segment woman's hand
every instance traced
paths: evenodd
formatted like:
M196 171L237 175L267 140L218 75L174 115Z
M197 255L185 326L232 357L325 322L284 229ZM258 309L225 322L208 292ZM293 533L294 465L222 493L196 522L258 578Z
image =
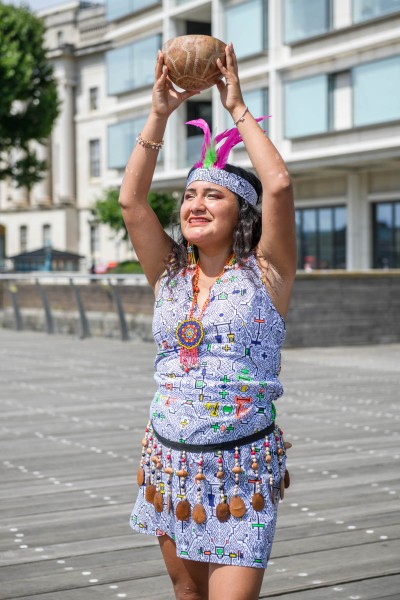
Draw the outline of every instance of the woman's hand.
M152 100L152 111L159 116L169 116L182 102L191 97L200 93L199 91L191 91L177 92L168 76L168 69L164 62L164 56L161 50L159 49L157 57L155 69L155 82L153 87Z
M218 80L217 85L223 106L229 111L235 121L234 113L241 114L245 106L241 90L238 72L238 65L236 56L231 41L226 47L225 51L226 57L226 67L224 67L221 60L217 58L217 65L226 81Z

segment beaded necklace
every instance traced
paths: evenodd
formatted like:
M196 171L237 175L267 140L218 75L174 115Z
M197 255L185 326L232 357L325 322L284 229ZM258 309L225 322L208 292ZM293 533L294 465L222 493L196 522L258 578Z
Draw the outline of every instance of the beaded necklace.
M204 337L204 330L201 320L210 302L211 285L208 296L197 318L193 317L196 309L198 296L200 291L199 285L200 267L199 263L196 263L195 272L192 283L193 289L193 296L191 306L188 317L176 326L175 334L177 342L180 347L180 365L186 373L193 368L198 368L198 348ZM218 282L226 270L233 267L236 262L234 255L231 255L215 281Z

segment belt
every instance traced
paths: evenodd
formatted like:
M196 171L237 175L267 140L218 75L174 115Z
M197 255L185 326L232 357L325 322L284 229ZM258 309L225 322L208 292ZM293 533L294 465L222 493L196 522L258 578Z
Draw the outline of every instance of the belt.
M234 447L245 445L259 440L272 433L275 428L275 422L272 422L269 426L250 435L236 439L215 444L189 444L182 442L178 442L166 439L157 432L152 423L153 431L158 441L168 448L179 450L184 450L189 452L198 453L215 452L221 450L230 450L236 448Z

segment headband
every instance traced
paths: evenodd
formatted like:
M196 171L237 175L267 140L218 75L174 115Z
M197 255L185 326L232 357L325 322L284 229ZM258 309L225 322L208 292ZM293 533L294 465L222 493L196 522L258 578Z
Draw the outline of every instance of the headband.
M242 139L236 127L225 131L215 137L213 143L211 140L211 134L208 124L202 119L198 119L186 122L187 125L193 125L202 129L204 133L204 138L202 146L201 160L194 164L194 169L189 175L186 184L186 188L192 182L198 180L210 182L222 186L240 196L252 205L256 205L258 197L257 191L250 182L239 175L224 170L231 149L236 145L242 141ZM257 123L262 121L265 117L256 118Z

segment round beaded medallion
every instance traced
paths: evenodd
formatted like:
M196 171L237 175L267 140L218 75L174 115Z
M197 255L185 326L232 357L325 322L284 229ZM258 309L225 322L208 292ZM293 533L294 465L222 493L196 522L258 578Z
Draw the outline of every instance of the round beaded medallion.
M201 322L196 319L191 318L186 320L179 324L176 330L176 337L177 341L180 346L190 350L197 347L201 342L204 336L204 332L203 327Z

